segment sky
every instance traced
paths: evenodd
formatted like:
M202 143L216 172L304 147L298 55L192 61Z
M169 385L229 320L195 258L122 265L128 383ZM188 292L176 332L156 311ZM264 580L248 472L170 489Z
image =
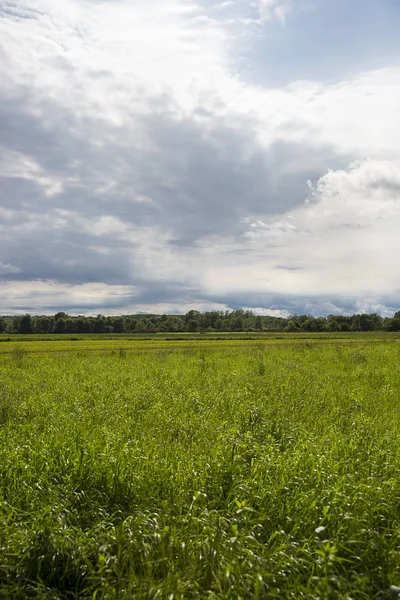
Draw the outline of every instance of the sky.
M73 314L185 313L189 310L233 310L241 308L272 315L306 314L319 315L377 312L388 317L400 308L400 61L400 2L394 0L68 0L0 0L0 314L53 314L61 310Z

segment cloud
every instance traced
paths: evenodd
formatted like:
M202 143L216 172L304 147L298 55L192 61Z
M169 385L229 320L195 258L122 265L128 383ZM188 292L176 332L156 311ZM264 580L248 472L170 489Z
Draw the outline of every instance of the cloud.
M10 3L0 0L0 118L3 135L0 150L0 276L4 311L63 309L125 312L139 310L184 310L188 307L249 307L277 311L335 311L335 307L394 306L397 287L392 247L397 250L399 163L399 133L393 125L400 118L397 90L400 84L399 68L373 70L330 84L302 80L277 89L251 85L238 75L232 52L232 31L225 18L232 4L169 2L69 0ZM263 2L259 9L280 19L287 18L290 3Z
M343 299L355 310L358 306L381 307L399 302L396 297L400 288L400 277L397 273L396 263L400 248L398 232L400 224L400 166L382 161L366 160L350 165L348 170L331 171L321 177L311 191L308 203L276 218L248 221L248 231L245 235L246 241L241 245L248 251L239 257L233 246L225 246L225 253L236 257L221 269L216 265L208 271L208 286L220 295L233 296L236 292L245 300L246 296L258 305L261 299L271 303L274 296L284 295L296 310L306 307L313 312L326 312L327 301L333 307L343 307Z
M131 288L122 286L115 286L111 289L103 284L85 284L78 286L66 286L53 281L45 281L23 282L19 281L11 285L6 282L0 283L0 300L3 304L12 306L11 313L24 313L28 312L41 313L55 312L67 306L75 313L98 312L102 309L109 309L108 312L115 313L131 299L134 292Z
M8 263L9 264L5 264L1 262L0 263L0 274L3 275L16 274L21 273L21 269Z
M280 21L285 21L290 14L292 9L292 0L259 0L259 7L260 17L262 21L269 20L274 17Z
M0 177L5 180L10 179L25 180L34 182L42 188L45 196L52 196L62 192L62 186L60 182L54 179L49 178L37 162L32 158L22 154L0 146Z

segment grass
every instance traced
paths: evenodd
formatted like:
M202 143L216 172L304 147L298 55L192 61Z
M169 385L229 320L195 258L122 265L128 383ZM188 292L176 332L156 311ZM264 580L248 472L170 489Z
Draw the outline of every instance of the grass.
M153 350L163 350L192 348L212 350L231 347L241 349L262 346L271 346L301 344L355 344L359 345L379 343L400 340L400 332L377 332L313 333L250 333L238 333L202 334L198 333L182 334L167 333L167 334L78 334L72 336L56 334L34 334L30 335L16 334L0 334L0 354L10 354L21 350L30 353L76 353L77 351L85 353L108 353L112 351L119 352L121 348L127 352L147 352Z
M330 341L339 339L347 342L356 339L360 340L395 339L400 339L400 332L391 332L380 330L365 332L299 332L293 333L258 331L240 332L171 332L147 333L114 333L98 334L94 333L88 334L28 334L4 333L0 334L0 343L19 342L58 342L65 343L70 341L77 342L101 342L120 341L129 342L151 340L155 342L166 341L170 342L189 341L217 341L232 340L243 341L252 340L265 342L269 340L319 340L326 339Z
M400 345L390 338L351 343L339 338L322 341L288 339L278 344L266 340L235 342L143 341L145 352L138 343L102 340L101 352L85 352L95 341L42 343L45 349L55 346L58 350L38 352L39 342L10 342L11 351L0 356L0 598L58 599L199 598L311 598L357 599L385 598L389 586L400 584L400 368Z

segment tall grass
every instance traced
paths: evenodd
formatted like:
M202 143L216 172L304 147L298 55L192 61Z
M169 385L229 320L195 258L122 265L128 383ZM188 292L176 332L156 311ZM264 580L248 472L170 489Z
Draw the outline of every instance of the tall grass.
M100 355L91 354L2 356L0 369L0 598L99 599L158 598L384 598L389 586L400 584L400 412L400 347L395 343L356 346L337 345L316 346L308 342L280 347L220 348L217 343L201 349L191 347L148 353L118 351Z

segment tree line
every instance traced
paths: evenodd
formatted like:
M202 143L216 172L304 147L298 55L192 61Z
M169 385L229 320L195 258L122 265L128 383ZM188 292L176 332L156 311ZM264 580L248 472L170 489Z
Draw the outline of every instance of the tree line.
M302 332L318 332L373 331L377 330L392 331L400 331L400 311L395 313L393 317L383 317L375 313L369 314L355 314L351 316L333 315L326 317L315 317L308 315L290 315L288 318L256 315L250 311L239 310L231 311L210 311L202 313L193 309L183 315L174 315L140 314L116 316L105 316L100 314L95 317L89 316L71 316L61 311L52 316L39 316L27 314L22 316L0 316L0 333L41 334L76 334L85 333L94 334L117 333L202 332L283 332L287 333Z

